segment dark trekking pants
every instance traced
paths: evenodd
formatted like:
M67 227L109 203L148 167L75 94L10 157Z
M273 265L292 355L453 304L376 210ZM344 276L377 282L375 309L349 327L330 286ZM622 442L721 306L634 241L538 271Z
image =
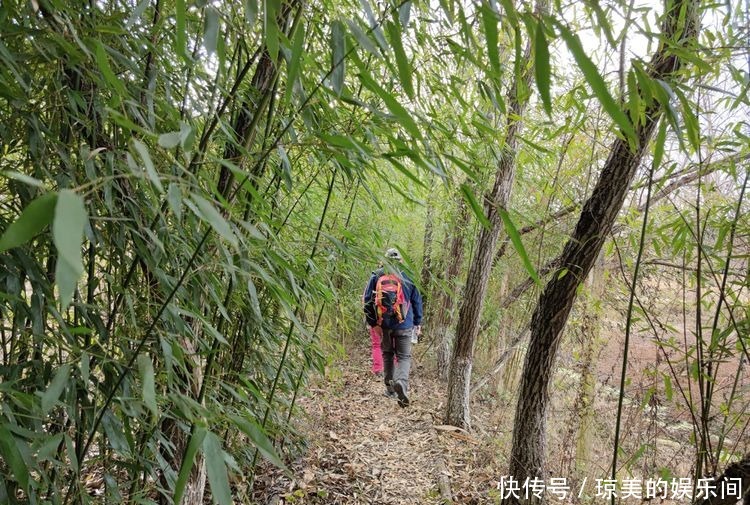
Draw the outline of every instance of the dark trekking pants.
M411 338L413 328L397 330L392 330L384 328L382 330L383 335L381 343L381 347L384 360L384 381L389 391L392 390L390 380L401 381L405 391L408 391L409 376L411 364L411 351L412 347ZM394 354L397 358L397 362L394 366Z

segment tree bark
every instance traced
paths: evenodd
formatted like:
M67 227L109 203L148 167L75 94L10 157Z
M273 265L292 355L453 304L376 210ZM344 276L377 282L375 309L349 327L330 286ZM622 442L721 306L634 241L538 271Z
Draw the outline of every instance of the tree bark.
M723 474L715 478L712 483L717 489L721 489L722 483L729 479L741 479L741 486L740 494L743 498L742 505L750 505L750 452L739 461L732 464L727 467ZM727 497L721 498L721 493L716 493L720 496L714 497L710 497L703 500L699 505L735 505L739 500L735 497Z
M559 274L554 274L541 295L531 321L531 339L524 365L516 412L509 474L522 483L527 477L545 479L545 427L550 381L563 330L580 284L587 276L622 206L627 191L662 112L660 104L653 101L648 104L644 123L636 125L637 144L633 150L623 138L616 139L592 195L583 207L579 220L572 236L564 247ZM696 0L677 0L664 17L663 38L681 46L695 37L698 27ZM653 79L667 79L680 68L680 59L663 43L652 59L648 76ZM539 503L535 500L521 500L511 496L502 503ZM678 33L681 18L685 28Z

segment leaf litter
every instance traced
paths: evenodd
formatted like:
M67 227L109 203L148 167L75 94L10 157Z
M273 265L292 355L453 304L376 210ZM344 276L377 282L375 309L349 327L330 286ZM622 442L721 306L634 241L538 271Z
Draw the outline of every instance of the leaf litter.
M443 424L442 416L445 404L446 388L431 371L421 366L412 369L410 381L411 406L402 410L394 399L385 398L383 381L369 373L369 363L362 357L341 362L336 374L316 379L299 402L300 409L295 422L297 431L307 440L306 451L290 464L294 476L290 477L268 464L258 469L252 501L259 504L365 504L380 505L464 503L468 504L499 503L496 485L504 468L480 424L485 416L474 410L475 433Z

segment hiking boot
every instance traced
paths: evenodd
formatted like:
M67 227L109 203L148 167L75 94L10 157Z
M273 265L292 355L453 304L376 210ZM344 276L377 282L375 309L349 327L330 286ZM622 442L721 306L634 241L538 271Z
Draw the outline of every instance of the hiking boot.
M385 393L384 391L384 396L390 399L397 399L398 397L397 393L396 392L392 390L386 389Z
M399 406L403 408L409 406L410 401L407 395L405 385L400 381L393 381L393 388L398 398L398 402Z

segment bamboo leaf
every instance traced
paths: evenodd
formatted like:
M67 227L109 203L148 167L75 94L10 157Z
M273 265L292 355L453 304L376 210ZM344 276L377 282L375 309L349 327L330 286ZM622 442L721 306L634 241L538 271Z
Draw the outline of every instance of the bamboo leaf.
M158 140L158 144L166 149L171 149L176 147L180 145L181 137L181 132L169 132L159 135ZM151 163L152 169L154 165ZM150 156L149 159L150 162Z
M181 219L182 215L182 193L179 184L175 183L170 183L168 187L167 198L168 203L172 211L177 219Z
M514 30L513 40L514 44L514 75L521 75L522 70L527 64L524 55L522 47L523 40L521 26L517 26ZM516 88L515 91L516 96L521 97L525 100L530 91L525 79L517 79L515 84Z
M143 401L147 408L149 408L156 418L159 414L156 400L155 381L154 371L152 361L146 355L142 354L138 356L138 365L141 376Z
M49 437L39 445L35 444L33 448L35 451L35 458L37 462L47 461L54 462L57 460L58 454L58 448L63 442L64 433L59 433ZM2 454L1 450L0 454Z
M450 2L447 0L439 0L440 5L446 15L448 20L449 20L453 19L454 15L453 11L454 3L455 2Z
M151 0L140 0L124 25L128 28L131 28L142 16L149 4Z
M668 374L664 373L663 374L663 378L665 390L665 396L667 400L667 401L671 401L673 396L673 388L671 378Z
M274 62L278 61L279 43L279 29L276 18L278 4L278 0L264 0L264 31L266 48L271 59Z
M408 97L414 100L415 95L412 78L413 71L406 55L402 40L400 26L394 22L387 22L386 27L389 36L396 60L398 71L399 79Z
M0 172L0 176L5 177L11 179L17 180L26 184L39 188L44 188L44 184L39 180L35 178L19 172L13 171L4 171Z
M636 125L641 124L641 102L635 72L631 70L628 73L627 79L628 99L628 111L632 122Z
M271 442L260 426L253 421L244 418L239 416L234 415L229 418L234 422L238 429L247 435L252 443L257 447L262 456L277 467L289 473L289 470L278 455Z
M151 132L142 127L135 123L131 120L125 115L121 113L117 110L112 108L105 108L108 116L113 122L123 127L126 131L129 130L135 132L137 132L145 137L151 136Z
M260 307L259 299L255 285L250 277L248 277L247 286L248 292L250 296L250 304L254 314L255 314L259 321L262 317L262 313Z
M134 444L131 436L125 432L125 428L119 418L108 408L102 417L102 427L106 437L105 439L114 450L117 453L126 457L131 457L133 453L133 448ZM127 421L127 417L124 419Z
M517 135L518 139L522 141L525 144L540 152L552 155L553 151L538 144L533 142L527 138L521 135Z
M207 433L206 429L197 425L191 434L189 443L184 455L177 480L174 489L173 503L178 504L182 503L182 498L193 467L198 450L201 446Z
M381 97L389 110L399 121L402 126L415 138L422 138L420 130L417 124L406 109L390 94L377 84L374 79L364 72L360 72L359 76L365 86L376 94Z
M212 203L197 194L192 193L191 198L197 207L198 213L198 217L208 222L214 230L231 244L236 247L238 246L238 241L228 222L214 206Z
M42 416L46 416L58 400L60 396L63 392L68 382L70 375L71 367L68 363L59 368L47 389L41 396L41 406Z
M381 55L377 47L365 32L354 20L348 19L346 22L351 32L359 43L359 45L375 57L380 58Z
M300 23L295 32L293 37L291 54L287 68L287 76L284 100L286 103L290 100L294 87L294 86L299 74L301 57L304 50L305 27L304 23Z
M243 0L244 8L245 20L249 27L253 28L258 16L258 5L257 0Z
M399 8L399 21L402 27L407 27L409 23L411 14L412 0L408 0L403 2Z
M133 144L136 150L143 161L146 173L150 181L152 182L159 193L163 193L163 187L150 155L149 151L145 144L135 137L133 140ZM179 134L177 134L177 140L179 143ZM161 136L160 141L161 143Z
M371 30L374 35L376 40L384 52L387 52L388 49L388 45L379 24L374 15L371 6L370 8L369 0L359 0L362 6L366 16Z
M548 116L551 116L551 100L550 91L551 81L550 58L548 44L544 32L544 25L541 17L537 23L534 48L535 52L534 60L535 66L535 79L544 108Z
M654 171L657 171L660 167L663 156L666 139L666 122L662 120L659 125L659 129L657 135L654 147L653 165Z
M561 34L590 87L601 103L603 108L619 127L625 136L634 146L637 141L637 136L632 123L628 117L622 110L611 95L604 80L598 71L595 65L585 52L582 46L578 35L573 33L563 24L558 21L557 25L560 30Z
M188 59L186 48L187 33L186 22L187 13L186 0L175 0L176 18L175 41L175 52L180 56L186 59Z
M479 176L478 172L471 167L470 162L461 159L449 153L445 153L444 155L457 166L472 180L477 181L479 180Z
M648 80L652 86L651 92L656 100L660 103L664 110L665 115L675 133L681 149L685 149L682 129L679 123L679 115L673 104L676 98L670 86L664 81L660 79Z
M84 384L88 383L90 371L90 358L87 352L83 351L80 358L79 362L79 366L81 378L81 380Z
M282 175L287 191L291 192L293 187L292 170L291 163L289 159L286 150L281 144L276 148L281 160Z
M220 439L214 433L207 432L203 441L203 449L206 460L206 470L214 501L220 505L232 505L232 500L230 487Z
M386 157L393 167L410 179L420 187L427 188L426 184L420 180L418 176L406 167L394 157Z
M125 86L116 75L110 66L108 57L104 46L101 41L96 41L95 57L97 65L104 78L109 85L113 87L117 95L124 97L127 92Z
M503 8L504 13L510 23L510 26L515 30L519 25L518 13L516 10L512 0L499 0L499 1Z
M220 23L219 14L215 7L210 6L205 9L205 25L203 39L204 46L209 56L216 52L218 41Z
M499 46L499 38L497 24L497 15L488 2L482 2L481 9L482 23L485 35L488 58L493 75L497 78L500 74L500 66L498 44Z
M461 192L466 200L469 204L472 210L482 226L488 229L492 226L485 214L481 206L475 197L473 192L469 186L465 183L460 186Z
M55 279L58 286L62 309L66 309L72 300L77 282L83 271L81 248L84 230L87 220L87 213L82 198L70 190L66 189L59 192L55 208L55 214L52 227L53 235L53 241L57 249L58 255L55 273Z
M331 78L332 88L338 97L340 96L344 85L345 69L345 30L343 24L337 20L332 23L331 34L332 73Z
M698 151L700 148L701 139L700 138L700 125L691 105L683 92L677 87L672 90L681 104L683 121L689 142L694 151Z
M342 135L330 135L324 132L319 132L318 137L329 145L346 149L360 152L364 152L363 147L359 145L350 137Z
M183 149L186 153L192 150L195 139L195 132L192 126L188 122L181 121L180 124L180 132L179 130L180 143Z
M637 87L633 88L638 90L644 104L649 104L654 98L654 89L656 85L653 79L648 74L644 68L635 60L631 72L635 73Z
M0 238L0 253L21 245L30 240L44 229L52 220L54 216L54 211L57 200L57 193L49 192L40 196L27 205L18 218L5 230Z
M506 210L502 209L498 209L498 212L502 219L507 233L511 240L511 243L521 259L528 273L537 285L541 286L541 283L537 273L528 256L522 242L520 234L511 219Z
M7 464L16 480L26 492L28 491L29 483L29 471L16 444L15 437L7 428L5 424L0 424L0 453L3 457L4 462Z

